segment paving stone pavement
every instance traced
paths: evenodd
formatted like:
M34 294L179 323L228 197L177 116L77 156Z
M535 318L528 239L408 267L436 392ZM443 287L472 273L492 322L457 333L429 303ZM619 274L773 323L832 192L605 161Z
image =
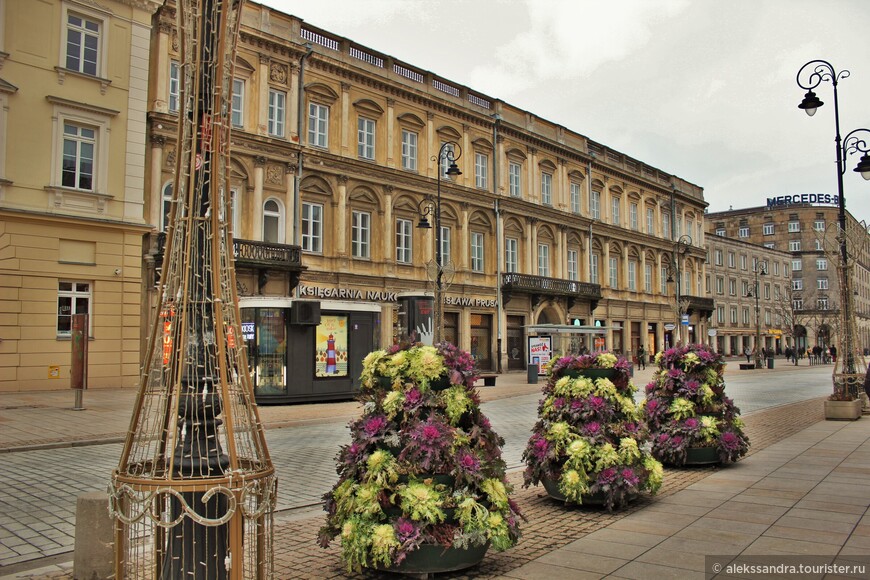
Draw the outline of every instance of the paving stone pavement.
M0 394L0 449L34 449L26 452L3 455L4 495L0 497L0 577L7 577L3 568L21 575L9 577L69 577L69 563L59 561L71 557L75 498L80 492L105 489L108 475L121 451L119 444L68 447L78 434L94 442L120 437L123 429L115 429L126 421L118 407L115 412L101 411L103 429L83 433L69 430L65 438L39 438L38 429L30 428L30 437L7 438L4 420L8 413L22 410ZM349 440L345 424L360 411L355 402L287 407L261 407L261 416L266 427L293 426L298 428L266 430L271 453L280 475L279 509L297 508L279 513L276 520L276 558L278 578L322 578L345 575L334 550L324 551L315 545L316 532L323 518L318 506L322 494L336 479L333 460L337 446ZM517 497L529 518L520 545L504 554L490 554L482 566L474 570L473 577L497 577L524 566L585 535L601 530L638 510L654 509L667 495L707 477L716 470L668 470L665 487L656 499L640 501L627 511L614 514L597 511L567 510L546 498L539 490L517 490ZM755 453L821 420L821 404L817 401L751 413L745 409L786 403L829 391L830 369L822 367L728 373L728 393L743 407ZM516 468L534 417L540 385L526 385L524 375L502 375L499 387L481 389L485 410L497 431L506 439L505 460ZM38 570L21 570L21 563L55 554L57 562ZM65 486L66 497L58 497L50 466L65 466L58 486ZM5 489L30 487L22 497L8 497ZM639 372L634 382L642 386L652 374L651 369ZM518 489L522 478L516 470L509 475ZM33 486L31 477L42 470L44 480ZM108 409L128 394L117 392ZM98 399L95 390L85 394L86 407L89 398ZM765 376L763 390L757 383ZM63 409L68 414L85 413ZM332 448L325 453L323 443Z

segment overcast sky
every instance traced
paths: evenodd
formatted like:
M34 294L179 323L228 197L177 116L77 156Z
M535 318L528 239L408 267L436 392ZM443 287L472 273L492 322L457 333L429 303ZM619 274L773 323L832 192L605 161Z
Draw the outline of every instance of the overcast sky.
M711 212L764 205L768 197L804 193L837 193L833 91L829 82L815 90L825 105L811 118L797 108L805 93L796 83L796 73L805 62L824 58L838 70L848 69L851 75L838 83L841 136L861 127L870 128L870 0L427 0L258 0L319 27L523 109L704 188ZM870 221L870 183L852 171L860 156L848 158L844 186L847 209L860 220Z

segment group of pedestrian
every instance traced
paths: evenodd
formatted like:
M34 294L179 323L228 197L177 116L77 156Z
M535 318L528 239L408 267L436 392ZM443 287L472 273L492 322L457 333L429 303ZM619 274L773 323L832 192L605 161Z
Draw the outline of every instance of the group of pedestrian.
M824 347L817 345L812 347L805 348L807 349L787 347L785 351L786 358L792 361L796 364L806 356L811 365L835 363L837 360L837 350L835 346Z

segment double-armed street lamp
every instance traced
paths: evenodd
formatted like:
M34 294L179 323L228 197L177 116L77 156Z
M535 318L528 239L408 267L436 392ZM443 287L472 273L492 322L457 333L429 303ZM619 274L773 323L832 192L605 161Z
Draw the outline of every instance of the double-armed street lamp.
M422 201L419 207L420 219L416 228L427 229L432 228L427 216L434 215L435 227L435 265L434 318L433 324L434 330L434 344L443 341L443 308L442 299L444 262L442 252L441 201L441 185L442 173L452 178L463 174L455 162L461 157L461 147L455 142L449 141L442 144L437 155L431 158L437 162L437 181L436 196L434 201L430 198Z
M745 297L755 297L755 320L756 326L755 349L755 369L761 369L763 363L761 351L760 313L759 298L759 276L764 276L768 274L763 266L757 265L754 269L754 286L750 288Z
M856 374L852 313L852 294L848 258L845 204L843 178L848 155L859 152L864 153L854 171L861 173L864 179L870 180L870 160L868 142L859 136L864 133L870 134L870 130L862 128L854 130L847 134L845 139L841 139L839 123L838 82L850 76L850 72L846 70L836 71L830 63L824 60L812 60L803 65L797 73L797 85L808 91L798 107L811 116L824 104L812 90L823 82L830 82L833 88L835 127L835 147L837 167L838 225L837 239L840 257L839 274L842 311L842 326L843 374L852 375ZM848 386L850 391L856 390L857 385ZM806 70L809 74L801 81Z
M673 251L673 259L674 271L669 266L667 281L668 283L675 282L675 308L677 315L677 323L679 330L679 339L684 346L688 340L688 336L684 336L683 326L689 326L682 323L682 317L684 309L682 302L682 290L681 286L683 278L681 262L692 245L692 238L688 235L682 235L674 242Z

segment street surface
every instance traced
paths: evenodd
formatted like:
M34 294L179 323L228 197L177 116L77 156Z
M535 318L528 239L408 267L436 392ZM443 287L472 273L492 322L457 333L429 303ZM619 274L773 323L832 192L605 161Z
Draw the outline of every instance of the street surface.
M86 446L3 453L0 483L0 578L3 574L3 567L66 553L73 558L76 497L81 493L107 489L111 472L116 465L121 451L121 444L114 443ZM345 419L338 419L328 422L267 430L266 435L270 452L278 473L278 511L310 507L317 504L337 479L334 461L339 446L350 441ZM726 376L726 394L734 399L744 415L768 408L824 396L831 392L831 365L793 367L779 358L777 372L757 371L738 371L736 363L729 364ZM521 455L536 417L538 393L484 402L482 407L495 429L506 441L502 454L510 468L519 468ZM646 371L639 371L635 381L641 399L644 385L653 372L649 366Z

